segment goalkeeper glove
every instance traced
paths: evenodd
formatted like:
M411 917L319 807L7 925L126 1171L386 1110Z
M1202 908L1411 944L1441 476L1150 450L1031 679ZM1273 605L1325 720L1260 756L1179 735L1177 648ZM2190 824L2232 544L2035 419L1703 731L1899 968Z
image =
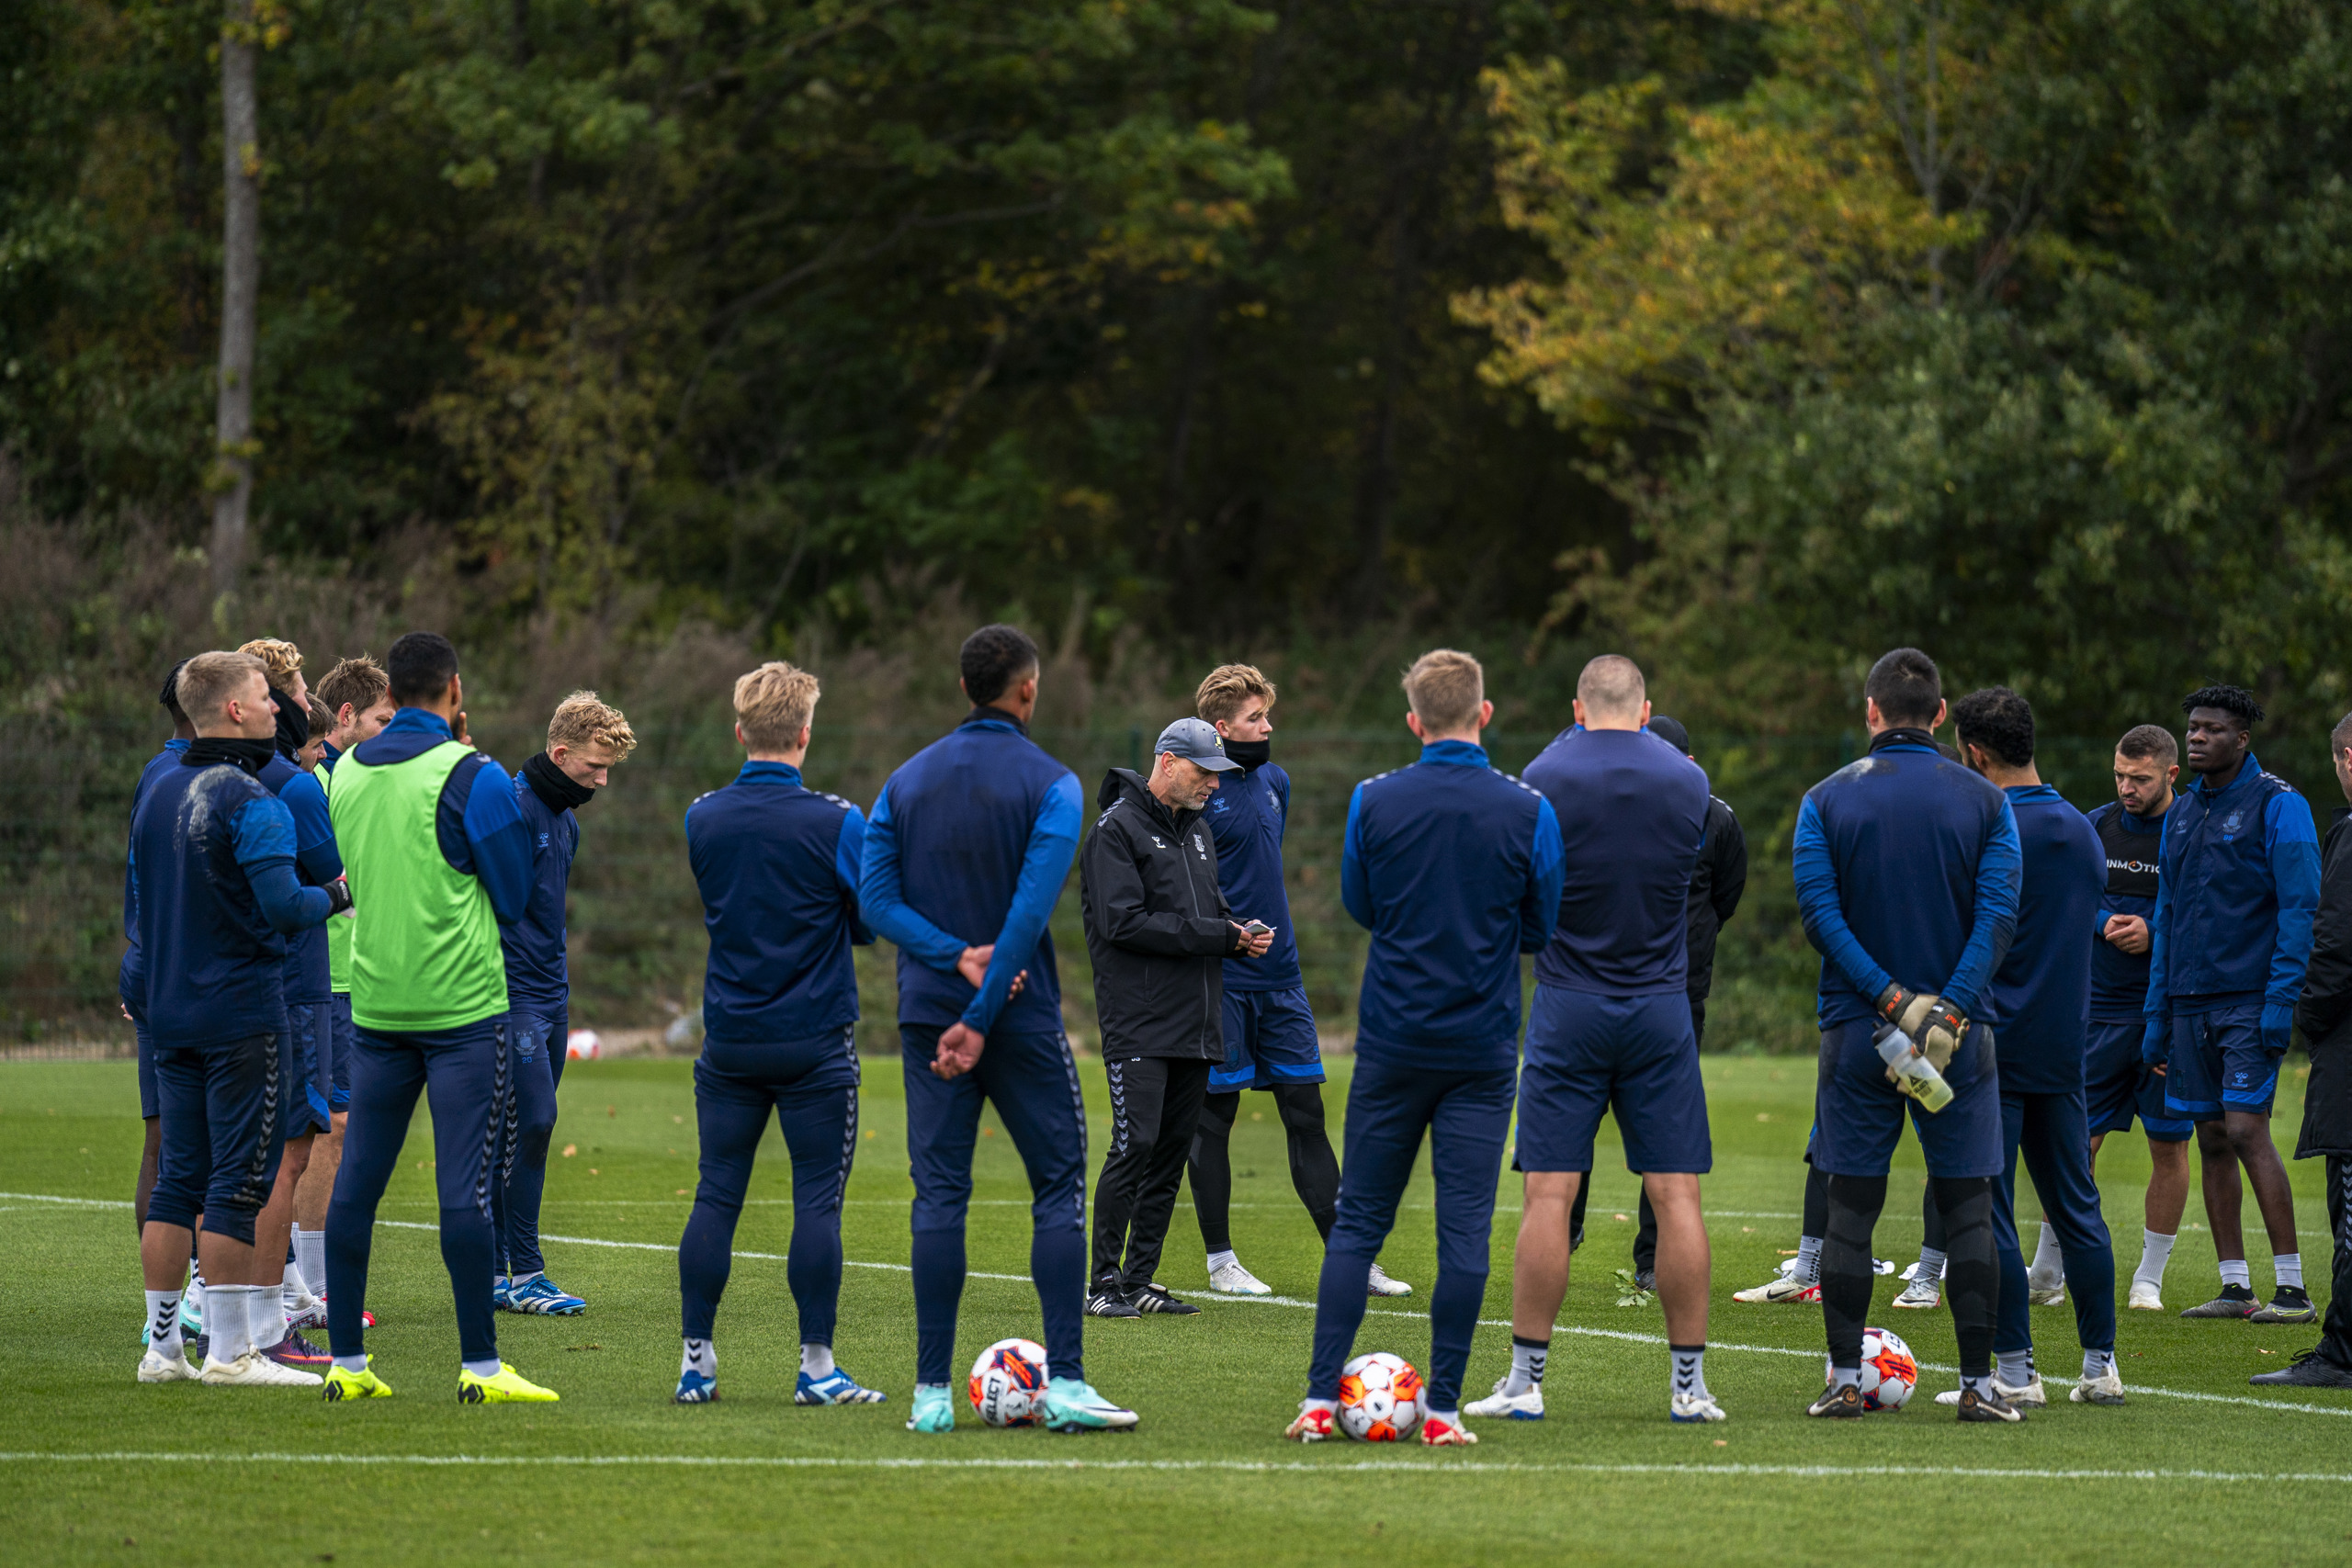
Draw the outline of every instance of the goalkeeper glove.
M1939 1075L1948 1066L1968 1030L1968 1019L1938 995L1916 992L1893 983L1878 997L1878 1010L1903 1033L1914 1041Z
M353 909L354 902L345 879L340 876L323 886L330 899L329 918Z

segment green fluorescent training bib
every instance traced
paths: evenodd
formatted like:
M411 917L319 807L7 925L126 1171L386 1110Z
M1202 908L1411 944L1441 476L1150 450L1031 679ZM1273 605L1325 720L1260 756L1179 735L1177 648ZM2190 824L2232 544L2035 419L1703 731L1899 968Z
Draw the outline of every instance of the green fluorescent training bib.
M449 740L403 762L369 767L349 753L336 763L329 811L358 919L347 924L348 965L337 979L349 985L355 1025L378 1032L417 1032L458 1028L508 1010L503 950L490 897L477 878L452 869L440 851L435 822L442 790L458 763L474 753L472 748Z

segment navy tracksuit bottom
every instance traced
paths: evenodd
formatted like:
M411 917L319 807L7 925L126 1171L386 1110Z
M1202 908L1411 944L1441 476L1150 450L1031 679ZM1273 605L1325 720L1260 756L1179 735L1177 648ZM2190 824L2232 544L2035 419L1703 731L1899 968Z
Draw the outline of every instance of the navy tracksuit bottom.
M693 1209L678 1247L683 1331L688 1339L709 1339L731 1267L731 1247L760 1141L773 1112L792 1163L794 1223L787 1258L787 1281L797 1311L800 1344L831 1345L842 1274L842 1207L855 1149L860 1073L853 1025L806 1041L746 1044L707 1041L695 1068L700 1176Z
M1455 1412L1490 1269L1492 1216L1516 1088L1514 1066L1464 1071L1402 1066L1361 1053L1349 1089L1340 1194L1320 1278L1307 1392L1310 1397L1337 1399L1341 1373L1368 1306L1368 1273L1388 1236L1426 1134L1432 1152L1439 1272L1430 1295L1431 1343L1428 1384L1430 1411Z
M2031 1349L2026 1262L2020 1247L2015 1208L2016 1169L2020 1154L2060 1244L2081 1346L2086 1350L2113 1351L2117 1327L2113 1247L2091 1173L2086 1099L2083 1090L2040 1094L2016 1091L2004 1088L2001 1096L2004 1152L2001 1179L1995 1185L1994 1228L2000 1274L1995 1350L2010 1353Z
M498 1271L512 1275L530 1275L545 1270L539 1246L539 1220L551 1134L557 1119L558 1091L565 1062L569 1031L567 1013L539 1014L518 1011L509 1014L510 1097L492 1193Z

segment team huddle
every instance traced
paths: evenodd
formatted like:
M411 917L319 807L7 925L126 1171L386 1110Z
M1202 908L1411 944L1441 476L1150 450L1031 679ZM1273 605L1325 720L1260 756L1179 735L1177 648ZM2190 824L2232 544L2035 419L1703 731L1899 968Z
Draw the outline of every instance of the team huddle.
M1112 769L1087 819L1078 778L1029 739L1041 661L1025 634L991 625L966 640L957 671L970 714L889 774L870 812L804 783L820 687L808 671L771 661L735 682L739 774L687 808L685 839L709 937L695 1096L700 1179L679 1248L682 1404L719 1399L716 1326L757 1145L773 1114L790 1153L794 1217L787 1268L801 1343L797 1404L882 1402L834 1361L844 1193L859 1139L856 945L896 945L916 1326L910 1431L952 1431L956 1336L981 1108L992 1104L1028 1175L1042 1345L992 1346L970 1382L1023 1382L1025 1417L1058 1431L1132 1429L1138 1420L1086 1380L1084 1319L1197 1314L1157 1278L1180 1187L1190 1178L1212 1292L1268 1295L1232 1245L1227 1140L1245 1090L1272 1094L1298 1197L1325 1240L1299 1441L1334 1433L1368 1296L1409 1294L1378 1262L1426 1138L1439 1241L1421 1441L1472 1444L1466 1418L1536 1419L1603 1115L1612 1115L1644 1193L1635 1278L1665 1309L1672 1420L1725 1420L1703 1374L1712 1264L1699 1188L1713 1157L1699 1053L1714 932L1736 908L1747 860L1737 824L1628 659L1596 658L1579 677L1572 725L1516 779L1489 764L1483 671L1466 653L1429 652L1403 678L1419 760L1357 786L1344 829L1341 902L1369 933L1341 1152L1325 1134L1321 1052L1289 921L1282 860L1291 782L1271 757L1274 684L1249 665L1220 666L1158 740L1149 774ZM2113 1254L2092 1171L2102 1139L2142 1121L2154 1158L2133 1307L2156 1308L2197 1139L2222 1289L2187 1315L2310 1323L2286 1172L2267 1132L2280 1061L2300 1021L2315 1061L2300 1156L2328 1156L2337 1278L2323 1343L2267 1381L2352 1388L2351 1116L2332 1039L2352 1015L2352 834L2330 833L2326 881L2308 805L2250 756L2253 698L2220 686L2188 699L2188 790L2170 731L2141 725L2117 749L2118 801L2085 818L2037 776L2027 703L2001 687L1946 705L1932 661L1898 649L1867 682L1871 751L1805 795L1792 851L1804 929L1822 955L1820 1071L1801 1248L1783 1276L1736 1299L1821 1303L1830 1375L1810 1416L1859 1416L1874 1230L1906 1114L1926 1154L1928 1241L1897 1306L1951 1305L1960 1346L1959 1420L2015 1423L2045 1400L2027 1306L2073 1298L2084 1363L2075 1402L2119 1404ZM370 1238L420 1093L431 1107L442 1253L454 1296L461 1403L556 1401L498 1355L496 1314L586 1311L547 1276L537 1222L569 1022L564 906L582 808L637 743L624 716L586 691L556 708L546 749L509 775L468 740L457 649L414 632L307 687L299 649L270 638L184 660L162 693L177 732L140 779L130 836L121 999L137 1028L147 1147L137 1202L148 1309L140 1381L319 1387L330 1402L390 1396L366 1348ZM1047 922L1076 863L1113 1122L1088 1223L1086 1114ZM1507 1151L1526 1194L1513 1262L1511 1365L1486 1398L1462 1400L1489 1268L1496 1191ZM2275 1295L2254 1295L2237 1216L2243 1170L2272 1242ZM2013 1209L2020 1152L2048 1219L2030 1268ZM2352 795L2352 718L2333 738ZM1521 956L1537 975L1521 1043Z

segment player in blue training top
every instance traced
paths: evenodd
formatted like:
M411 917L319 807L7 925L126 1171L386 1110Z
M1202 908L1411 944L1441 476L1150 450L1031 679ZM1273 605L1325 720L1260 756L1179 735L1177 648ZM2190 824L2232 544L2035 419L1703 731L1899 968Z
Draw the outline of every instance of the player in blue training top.
M975 706L956 730L903 763L883 785L867 826L858 896L866 924L898 946L899 1002L912 1184L911 1258L917 1313L917 1381L910 1430L952 1431L955 1331L966 1272L965 1229L982 1100L995 1105L1033 1185L1031 1269L1038 1293L1050 1374L1043 1417L1061 1431L1132 1428L1137 1417L1097 1394L1083 1376L1083 1303L1087 1270L1085 1108L1060 1016L1060 991L1047 921L1077 852L1082 800L1077 777L1027 738L1040 673L1036 645L1015 627L994 624L974 632L961 647L959 685Z
M145 973L142 1009L151 1032L163 1132L161 1168L141 1237L150 1341L137 1374L143 1383L194 1380L236 1385L320 1386L319 1375L272 1360L261 1352L286 1336L277 1265L285 1242L256 1247L256 1223L273 1187L285 1147L280 1101L288 1091L279 1049L286 1024L284 971L288 936L315 926L348 901L341 887L302 888L296 876L295 825L284 804L254 776L275 755L275 705L263 661L244 653L210 652L190 660L181 671L176 694L198 732L178 765L153 780L132 824L134 900ZM186 1359L179 1312L194 1227L200 1214L203 1234L197 1245L210 1287L207 1307L208 1351L200 1372Z
M1703 1359L1711 1267L1698 1179L1712 1168L1712 1146L1688 982L1688 900L1710 813L1708 781L1693 761L1645 728L1652 715L1642 673L1630 659L1606 654L1589 661L1578 678L1575 723L1526 768L1525 782L1544 793L1560 825L1566 868L1557 929L1539 958L1521 1082L1516 1164L1523 1171L1524 1202L1515 1254L1511 1371L1464 1413L1476 1417L1542 1418L1544 1367L1568 1279L1575 1198L1590 1175L1600 1119L1614 1111L1629 1169L1638 1172L1658 1223L1657 1278L1670 1350L1669 1416L1679 1423L1724 1420L1703 1379Z
M1216 844L1220 886L1230 903L1272 927L1272 946L1263 956L1231 956L1224 962L1223 1028L1227 1059L1212 1071L1189 1162L1189 1176L1213 1291L1247 1296L1273 1293L1239 1262L1230 1236L1230 1137L1244 1089L1270 1091L1284 1131L1293 1186L1321 1236L1328 1240L1335 1214L1340 1170L1325 1127L1320 1045L1302 973L1284 886L1283 850L1290 807L1291 780L1271 756L1275 684L1253 666L1227 663L1209 672L1196 692L1196 713L1216 728L1238 772L1211 797L1204 813ZM1384 1297L1408 1294L1411 1286L1390 1278L1374 1262L1368 1288Z
M1910 1101L1941 1219L1962 1380L1960 1420L2020 1422L2023 1413L1997 1393L1991 1373L1998 1271L1993 1225L1993 1188L2003 1149L1999 1074L1986 1027L1974 1021L2014 934L2020 872L2017 822L2000 790L1939 751L1932 732L1947 716L1937 667L1925 653L1906 647L1884 655L1864 684L1870 753L1815 785L1801 804L1792 861L1807 939L1824 956L1820 991L1821 1050L1812 1161L1827 1178L1828 1209L1820 1283L1832 1375L1809 1416L1859 1417L1860 1347L1873 1285L1871 1235L1885 1201L1890 1157L1902 1132L1905 1090L1924 1066L1936 1069L1952 1096L1938 1111Z
M140 1168L134 1192L134 1219L143 1230L149 1200L156 1179L161 1145L161 1121L153 1067L152 1037L145 1020L145 965L139 942L135 886L135 845L130 845L126 864L122 925L127 946L119 969L119 995L123 1013L134 1024L140 1098L144 1136ZM183 660L168 672L158 702L172 720L174 734L146 764L133 791L132 818L156 779L177 763L195 737L195 729L176 703L175 682L187 661Z
M2136 1116L2145 1132L2152 1168L2144 1201L2143 1252L2131 1281L2128 1306L2160 1312L2164 1275L2185 1208L2189 1185L2187 1145L2194 1122L2166 1113L2163 1080L2140 1056L2151 942L2149 924L2157 902L2161 836L2178 773L2177 739L2164 728L2143 724L2127 732L2118 742L2112 769L2118 797L2087 814L2103 849L2107 883L2094 924L2086 1093L2094 1175L2106 1135L2130 1130ZM2027 1282L2030 1301L2053 1304L2062 1298L2066 1278L2053 1227L2045 1224Z
M1957 737L1969 768L2004 791L2016 823L2021 855L2020 889L2013 941L1993 980L1984 1022L1995 1031L2004 1135L2003 1165L1995 1191L1995 1228L2001 1276L1995 1341L1996 1389L2012 1404L2038 1408L2048 1402L2033 1359L2027 1278L2015 1216L2015 1169L2021 1152L2075 1284L2075 1307L2084 1371L2071 1396L2075 1403L2112 1405L2125 1402L2115 1357L2116 1318L2112 1245L2093 1176L2084 1080L2094 954L2085 933L2094 925L2108 878L2104 852L2088 820L2040 778L2034 763L2034 719L2027 699L2007 687L1971 692L1952 707ZM1958 1393L1946 1393L1938 1401L1956 1404Z
M498 1252L493 1303L500 1310L530 1314L571 1315L585 1312L585 1300L561 1289L546 1273L538 1235L540 1209L569 1034L569 991L566 930L569 875L581 837L576 811L588 803L638 743L624 715L582 689L564 697L550 719L547 749L531 756L511 778L515 805L533 846L533 886L521 918L500 928L510 1008L507 1029L511 1098L492 1196Z
M1408 726L1424 745L1418 762L1359 784L1351 801L1344 842L1341 896L1350 915L1372 932L1361 992L1338 1213L1321 1269L1306 1400L1284 1435L1307 1442L1331 1435L1343 1370L1367 1307L1369 1269L1385 1243L1426 1134L1432 1153L1439 1269L1430 1295L1431 1343L1423 1443L1446 1447L1477 1440L1461 1426L1458 1399L1488 1274L1494 1197L1512 1108L1521 1009L1520 954L1543 949L1559 916L1563 872L1560 831L1551 803L1525 784L1491 767L1479 737L1493 716L1477 660L1441 649L1422 655L1404 678Z
M729 785L699 797L685 814L690 860L706 911L709 947L703 1006L706 1042L695 1070L700 1173L694 1208L678 1247L684 1350L675 1402L716 1403L715 1318L730 1270L731 1247L759 1143L773 1111L792 1161L794 1217L786 1276L797 1314L801 1356L794 1403L817 1406L881 1402L884 1394L859 1385L834 1363L832 1346L842 1272L842 1207L856 1145L860 1069L854 1032L860 1009L851 947L873 942L857 907L866 820L853 803L805 786L802 773L820 684L812 673L775 660L741 677L734 687L735 736L749 759Z
M2251 728L2264 714L2250 692L2217 684L2186 697L2188 767L2199 777L2165 817L2142 1053L2165 1077L2166 1111L2196 1122L2205 1203L2223 1283L2220 1295L2181 1315L2291 1323L2314 1321L2318 1314L2303 1286L2291 1189L2269 1132L2269 1115L2310 955L2320 886L2318 843L2310 806L2287 782L2265 772L2251 752ZM2240 1212L2239 1167L2256 1199L2274 1254L2277 1292L2266 1307L2252 1292Z

